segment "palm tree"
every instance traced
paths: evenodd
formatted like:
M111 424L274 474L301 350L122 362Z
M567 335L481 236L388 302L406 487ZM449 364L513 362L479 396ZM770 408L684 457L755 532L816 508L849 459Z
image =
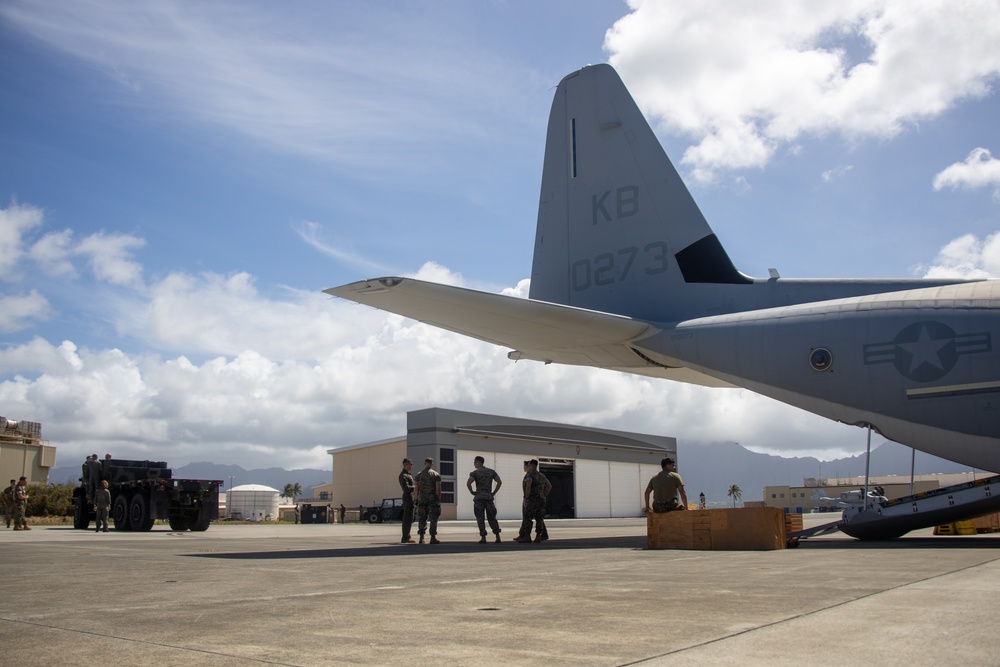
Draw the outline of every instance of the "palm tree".
M727 492L727 495L733 498L733 507L736 508L736 502L741 499L742 491L737 484L732 484Z
M296 496L302 494L302 486L298 483L289 483L284 486L283 491L283 496L287 498L291 498L294 502Z

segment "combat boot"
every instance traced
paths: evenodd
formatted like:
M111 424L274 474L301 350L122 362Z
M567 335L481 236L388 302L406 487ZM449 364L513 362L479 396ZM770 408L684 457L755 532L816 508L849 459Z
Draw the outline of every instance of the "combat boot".
M441 542L435 537L437 536L431 536L430 540L430 544L438 544Z
M479 541L479 544L486 544L487 542L485 535L484 537L483 535Z
M500 543L501 541L500 535L498 534L496 534L494 542L496 543Z
M513 539L513 541L520 543L530 543L532 538L520 535L519 536Z
M424 536L420 535L419 538L418 542L421 544L424 544L425 542Z

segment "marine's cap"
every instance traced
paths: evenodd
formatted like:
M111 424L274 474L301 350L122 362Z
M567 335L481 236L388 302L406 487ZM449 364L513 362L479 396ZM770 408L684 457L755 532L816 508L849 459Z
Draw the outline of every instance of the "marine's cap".
M411 464L412 466L413 462L412 459L408 458L404 458L402 461L402 465Z

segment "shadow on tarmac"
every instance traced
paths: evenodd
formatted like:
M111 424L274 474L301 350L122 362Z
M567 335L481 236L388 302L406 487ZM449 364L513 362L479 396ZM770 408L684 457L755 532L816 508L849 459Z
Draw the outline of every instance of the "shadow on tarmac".
M993 549L1000 548L1000 537L970 536L945 536L905 537L889 540L859 540L847 537L829 539L801 540L797 548L810 550L851 549L879 549L883 550L910 549Z
M508 541L498 544L490 542L484 545L473 542L443 542L437 545L386 543L360 547L317 549L298 549L223 553L219 552L182 554L189 557L234 560L267 560L412 556L442 554L488 553L550 550L608 549L646 550L646 536L549 540L542 544L522 544ZM1000 549L1000 537L960 537L937 536L904 538L881 541L862 541L851 538L840 539L802 540L798 550L885 550L910 549ZM665 552L692 554L706 552L664 549Z
M437 545L403 544L399 543L379 544L363 547L299 550L280 550L222 553L218 552L183 554L190 557L241 560L264 560L401 556L412 556L441 554L490 553L503 552L580 549L615 549L646 550L646 536L617 537L550 540L541 544L524 544L508 541L497 544L489 541L486 545L475 542L443 542Z

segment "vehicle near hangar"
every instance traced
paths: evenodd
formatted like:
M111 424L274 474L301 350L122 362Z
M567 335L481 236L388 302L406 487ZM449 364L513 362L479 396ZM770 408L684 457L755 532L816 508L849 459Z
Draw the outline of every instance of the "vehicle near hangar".
M361 518L363 522L373 523L382 523L388 521L401 521L404 511L402 498L387 498L382 501L381 505L371 506L365 509L362 513Z
M110 518L118 531L149 531L156 519L167 520L172 530L206 531L211 521L219 519L219 492L222 480L205 480L173 479L171 469L163 462L116 459L89 460L84 463L80 486L74 490L74 529L85 529L96 519L94 496L102 481L107 481L111 496Z

